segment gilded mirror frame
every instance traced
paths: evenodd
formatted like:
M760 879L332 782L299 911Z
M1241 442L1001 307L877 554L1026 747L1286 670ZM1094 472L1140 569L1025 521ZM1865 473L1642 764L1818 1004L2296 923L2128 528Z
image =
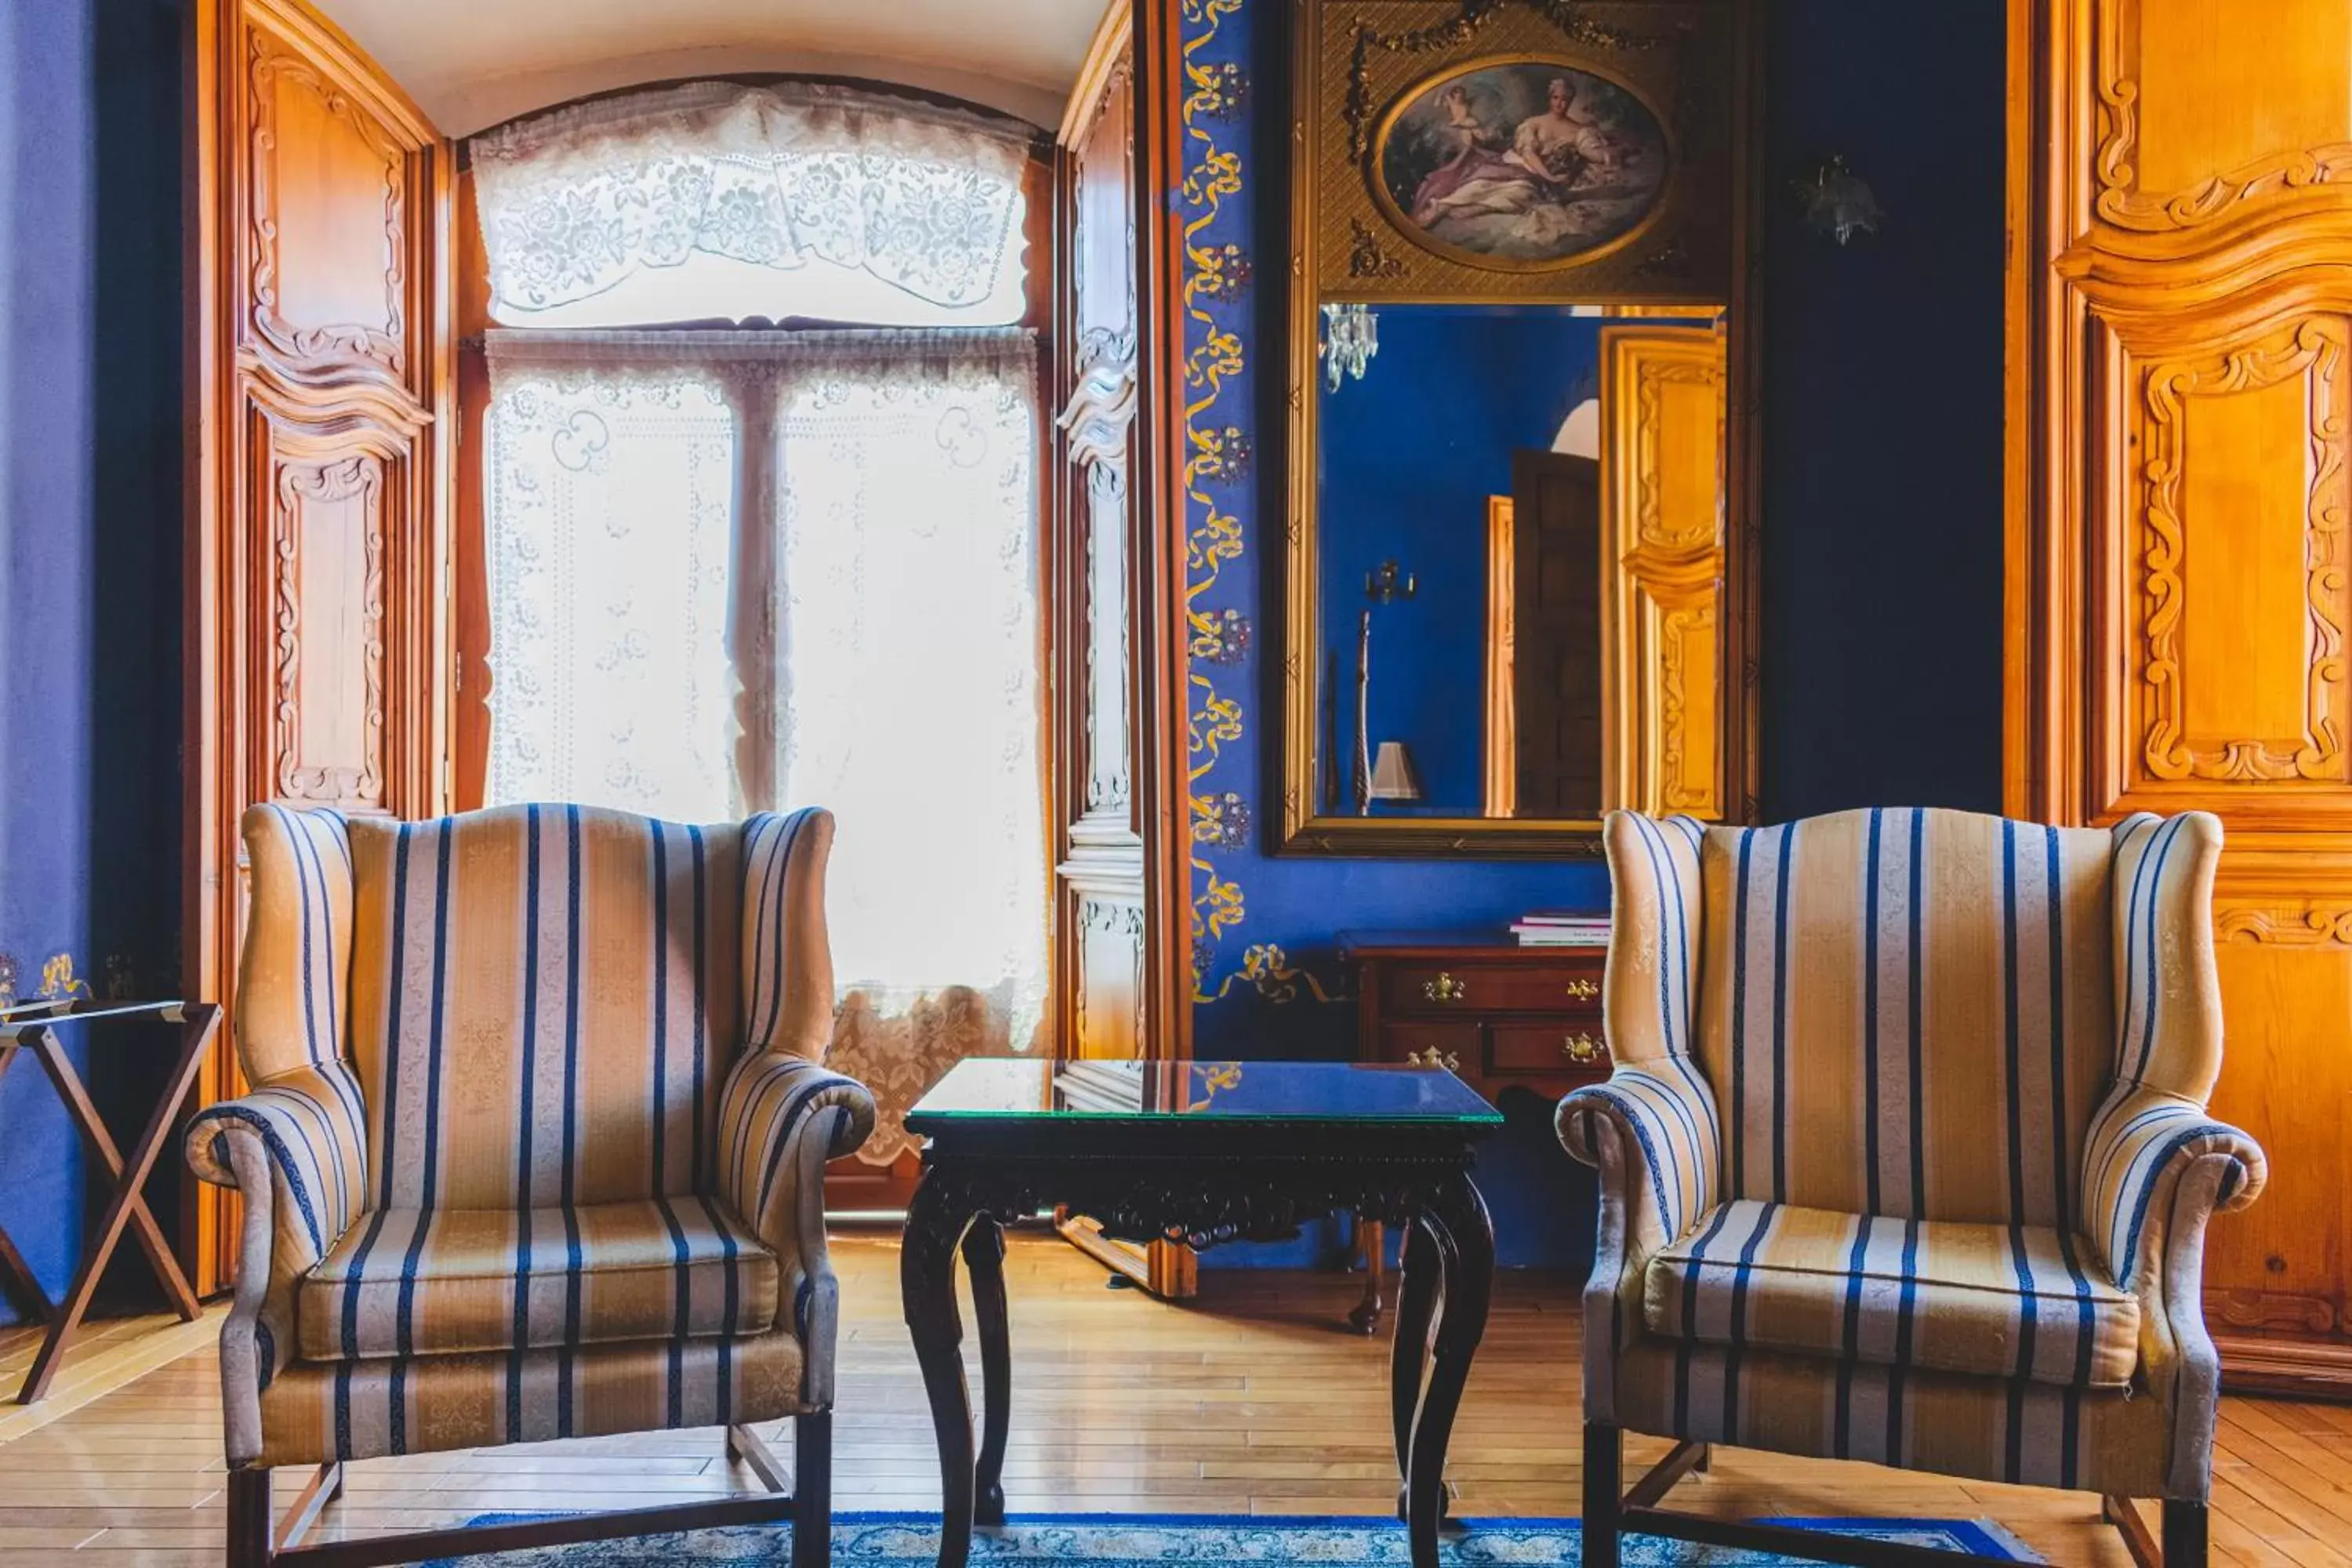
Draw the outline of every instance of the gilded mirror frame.
M1318 315L1326 300L1410 304L1562 301L1605 303L1612 317L1723 315L1723 517L1718 649L1720 820L1754 822L1759 791L1757 732L1759 300L1761 190L1760 0L1292 0L1292 174L1287 315L1286 527L1283 565L1281 806L1276 849L1283 854L1378 858L1570 858L1600 856L1599 820L1444 816L1356 816L1318 810L1318 752L1328 685L1344 673L1325 668L1318 489ZM1608 51L1650 19L1717 12L1727 37L1727 258L1717 287L1703 293L1672 275L1671 194L1627 237L1663 234L1664 247L1614 242L1594 250L1614 259L1603 268L1495 269L1486 292L1465 289L1460 267L1419 269L1453 274L1432 287L1395 257L1418 248L1409 238L1366 227L1360 211L1380 209L1368 192L1365 156L1349 153L1339 118L1329 110L1368 28L1356 25L1365 12L1412 17L1413 52L1458 47L1497 13L1519 12L1559 37L1544 54L1591 55L1612 79ZM1614 649L1603 647L1603 781L1615 798L1627 773ZM1449 68L1443 55L1412 73L1415 81L1433 79ZM1321 275L1344 252L1346 284ZM1387 115L1381 106L1359 104L1358 114Z

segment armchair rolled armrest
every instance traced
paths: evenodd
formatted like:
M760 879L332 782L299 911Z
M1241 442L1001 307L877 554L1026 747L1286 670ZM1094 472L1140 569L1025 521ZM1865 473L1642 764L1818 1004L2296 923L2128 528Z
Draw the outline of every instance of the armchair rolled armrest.
M2121 1289L2138 1291L2161 1255L2160 1240L2168 1222L2176 1227L2192 1221L2200 1230L2211 1213L2233 1212L2252 1203L2267 1180L2263 1151L2247 1133L2215 1119L2195 1100L2136 1084L2121 1084L2094 1120L2084 1148L2083 1225ZM2184 1174L2206 1159L2220 1166L2207 1213L2192 1215L2175 1215L2171 1199Z
M261 1451L260 1394L294 1352L294 1283L324 1258L365 1207L366 1120L356 1081L343 1063L332 1062L299 1068L274 1077L240 1098L207 1107L192 1120L184 1139L187 1163L202 1180L239 1189L246 1198L234 1302L220 1331L226 1448L231 1465L251 1462Z
M1593 1267L1583 1292L1585 1407L1591 1419L1613 1418L1616 1357L1632 1343L1642 1324L1643 1272L1654 1251L1689 1230L1718 1201L1718 1142L1714 1097L1705 1079L1687 1058L1667 1055L1635 1064L1620 1063L1606 1082L1578 1089L1561 1101L1556 1123L1568 1152L1600 1171L1600 1215Z
M1718 1168L1716 1107L1709 1085L1687 1058L1676 1057L1617 1068L1606 1082L1580 1089L1562 1100L1556 1117L1559 1137L1571 1156L1603 1172L1603 1185L1622 1187L1613 1195L1624 1204L1630 1238L1639 1239L1642 1256L1684 1234L1717 1203ZM1633 1158L1612 1173L1606 1168L1596 1123L1604 1120L1617 1129Z
M292 1069L248 1090L246 1095L205 1108L191 1121L184 1140L190 1169L207 1183L234 1187L246 1185L228 1152L228 1141L240 1135L256 1138L266 1154L275 1196L287 1207L295 1242L308 1255L305 1268L321 1258L365 1205L366 1121L356 1080L341 1062Z
M720 1105L719 1193L776 1254L781 1268L782 1309L794 1324L803 1350L803 1395L811 1408L830 1407L834 1388L834 1353L838 1317L838 1284L829 1264L823 1213L823 1183L825 1162L855 1152L871 1134L876 1121L876 1103L866 1086L806 1057L772 1050L748 1058L731 1076Z

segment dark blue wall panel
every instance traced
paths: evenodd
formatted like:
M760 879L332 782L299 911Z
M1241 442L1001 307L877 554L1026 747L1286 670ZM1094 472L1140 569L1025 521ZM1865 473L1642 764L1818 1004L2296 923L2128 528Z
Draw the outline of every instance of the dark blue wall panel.
M176 984L179 816L181 439L181 8L170 0L42 0L0 6L0 951L15 963L19 991L37 989L45 960L63 952L93 985L155 994ZM90 1175L70 1127L43 1076L23 1064L0 1083L0 1216L53 1295L63 1287L79 1251ZM170 1036L124 1029L75 1047L97 1098L123 1141L146 1115ZM177 1178L173 1158L151 1194L167 1215ZM127 1263L122 1283L142 1289L139 1266Z
M1885 5L1870 0L1779 0L1767 37L1768 165L1774 207L1766 236L1763 392L1762 810L1773 821L1864 805L1932 805L1998 811L2000 799L2005 22L1999 5ZM1873 186L1887 216L1877 237L1861 236L1845 251L1805 229L1784 192L1828 155L1841 153Z

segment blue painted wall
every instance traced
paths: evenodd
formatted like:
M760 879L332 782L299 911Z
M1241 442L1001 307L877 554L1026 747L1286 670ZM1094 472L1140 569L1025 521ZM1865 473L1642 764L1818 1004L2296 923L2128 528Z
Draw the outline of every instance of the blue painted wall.
M91 314L91 17L83 6L58 4L0 8L0 950L16 962L18 987L32 990L47 954L89 952L85 857L89 739L84 725L91 650L87 588L92 559L89 337ZM71 1131L42 1077L26 1063L0 1080L0 1216L54 1298L69 1272L82 1217L81 1162Z
M41 0L0 6L0 950L16 963L19 990L37 989L44 960L62 952L95 986L155 993L175 985L179 826L180 274L181 7L172 0ZM0 1083L0 1216L53 1296L64 1288L94 1209L83 1152L45 1079L23 1064ZM96 1097L124 1142L148 1111L168 1037L124 1029L76 1047ZM173 1212L176 1159L150 1190L160 1215ZM148 1289L139 1265L130 1262L108 1289Z
M1760 701L1764 816L1772 821L1864 802L1998 806L2000 702L2003 19L1999 5L1886 6L1873 0L1774 0L1768 17ZM1266 849L1279 798L1278 568L1281 535L1287 8L1270 0L1200 6L1185 27L1202 84L1188 112L1188 177L1177 201L1189 227L1192 424L1213 443L1192 474L1194 670L1196 1048L1202 1056L1344 1057L1356 1026L1331 958L1332 933L1343 928L1495 926L1529 906L1602 901L1606 879L1590 866L1281 858ZM1507 1106L1513 1124L1481 1165L1505 1262L1579 1268L1589 1255L1590 1186L1552 1141L1544 1108ZM1835 152L1874 184L1888 216L1884 232L1843 251L1805 231L1788 192L1793 181ZM1300 1262L1337 1246L1328 1233L1293 1246L1212 1253L1212 1263Z

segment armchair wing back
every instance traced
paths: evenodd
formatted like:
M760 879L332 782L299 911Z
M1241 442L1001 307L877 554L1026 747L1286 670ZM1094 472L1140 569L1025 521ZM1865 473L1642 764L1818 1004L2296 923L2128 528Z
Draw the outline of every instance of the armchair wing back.
M1721 1092L1724 1195L1896 1218L2054 1226L2077 1211L2083 1140L2114 1067L2113 976L2107 898L2111 846L2106 831L2040 827L1955 811L1882 809L1845 813L1770 828L1707 830L1698 858L1702 942L1695 1045L1704 1070Z
M353 818L347 828L358 889L352 925L350 1050L368 1113L369 1208L383 1210L527 1210L555 1203L595 1205L691 1194L708 1187L719 1092L743 1039L737 951L743 884L742 832L735 826L688 827L582 807L523 805L421 823Z
M1587 1417L1613 1427L2141 1497L2203 1499L2218 1374L2200 1312L2197 1272L2206 1216L2250 1202L2264 1178L2260 1148L2204 1111L2221 1064L2221 1022L2210 908L2221 828L2210 815L2136 816L2109 829L2060 829L1957 811L1874 808L1755 829L1613 813L1603 827L1616 903L1602 1003L1615 1071L1561 1104L1562 1141L1602 1173L1602 1241L1585 1303Z
M822 1167L871 1131L871 1096L823 1064L834 1001L822 893L833 818L818 808L704 827L553 804L513 806L412 824L259 805L245 817L253 888L235 1024L248 1093L199 1113L186 1139L198 1174L240 1187L247 1200L236 1306L222 1331L226 1444L232 1466L318 1461L652 1427L767 1420L830 1405L835 1295L822 1226Z

